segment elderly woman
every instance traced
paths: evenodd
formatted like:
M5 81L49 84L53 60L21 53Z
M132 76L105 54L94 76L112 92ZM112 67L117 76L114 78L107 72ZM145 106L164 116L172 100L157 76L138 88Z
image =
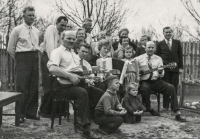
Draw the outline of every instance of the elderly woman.
M123 28L119 31L118 35L119 37L119 41L113 43L112 46L114 50L115 51L121 49L123 47L121 43L120 44L122 37L128 37L129 31L127 28ZM132 48L136 51L137 46L129 40L129 46L134 47Z

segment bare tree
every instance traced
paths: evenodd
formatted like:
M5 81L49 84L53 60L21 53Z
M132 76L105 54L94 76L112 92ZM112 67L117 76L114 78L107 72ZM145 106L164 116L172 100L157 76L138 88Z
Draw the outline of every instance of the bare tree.
M61 0L57 0L56 3L56 7L58 11L65 15L74 23L78 26L80 27L82 26L82 22L84 18L91 18L93 21L93 25L92 29L94 34L97 32L102 31L106 31L108 35L111 35L115 30L119 29L124 22L125 21L128 10L124 8L124 6L125 0L119 0L115 1L107 0L78 0L78 3L74 3L74 5L69 5L67 1Z
M187 26L187 30L186 28L185 30L189 35L193 37L197 40L200 40L200 33L199 29L200 21L200 0L180 0L184 6L185 8L190 14L194 19L198 25L197 27L194 27L196 31L197 35L197 36L190 32Z

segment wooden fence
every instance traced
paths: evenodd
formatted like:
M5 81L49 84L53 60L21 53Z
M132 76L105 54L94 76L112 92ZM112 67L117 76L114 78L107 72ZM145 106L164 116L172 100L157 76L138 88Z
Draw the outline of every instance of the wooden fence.
M182 42L183 54L184 71L182 75L182 78L196 79L200 78L200 42ZM0 42L0 85L0 91L14 91L15 86L14 85L14 61L11 59L6 50L6 44L7 44L5 40L4 40ZM138 41L134 42L138 45Z

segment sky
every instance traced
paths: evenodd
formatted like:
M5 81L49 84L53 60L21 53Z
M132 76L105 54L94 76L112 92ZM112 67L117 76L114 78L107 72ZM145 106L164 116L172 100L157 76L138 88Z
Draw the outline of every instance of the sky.
M129 9L129 11L133 12L129 13L127 19L125 23L122 27L126 27L128 28L130 32L129 37L133 39L137 39L142 35L141 30L143 28L147 28L151 25L161 37L162 39L162 29L166 26L173 26L174 24L178 24L178 20L175 22L174 18L176 15L177 19L181 19L183 25L190 25L192 31L194 26L196 25L193 18L190 15L186 10L181 2L181 0L126 0L125 7ZM54 11L53 0L33 0L31 5L35 6L37 14L41 16L50 16L48 15L56 16L61 15ZM70 5L77 1L78 0L67 0L67 1Z

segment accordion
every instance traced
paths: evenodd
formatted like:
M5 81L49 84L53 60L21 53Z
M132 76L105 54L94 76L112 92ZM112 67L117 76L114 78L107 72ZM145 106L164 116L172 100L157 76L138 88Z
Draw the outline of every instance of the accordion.
M124 70L126 70L125 66L125 62L121 60L109 57L110 58L100 58L96 60L96 65L99 66L100 70L111 70L116 69L120 71L121 75L120 79L120 84L122 82L121 80L123 80L122 77L123 77L122 75ZM103 74L97 74L97 76L102 77L105 75Z

